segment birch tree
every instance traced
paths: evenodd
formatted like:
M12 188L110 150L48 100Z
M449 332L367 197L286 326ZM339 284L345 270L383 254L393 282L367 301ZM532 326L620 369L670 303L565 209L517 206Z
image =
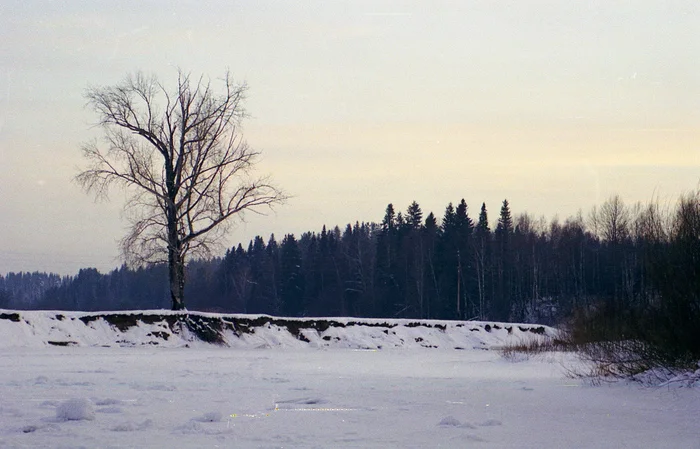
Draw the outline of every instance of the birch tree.
M184 309L185 264L188 256L207 256L235 222L243 219L246 212L262 213L285 200L287 196L266 178L252 175L260 152L250 148L240 134L240 122L246 115L243 105L247 86L233 81L229 72L220 80L214 82L203 76L194 79L190 74L179 71L175 88L169 89L153 76L135 73L114 86L88 88L85 95L89 106L98 116L97 126L104 132L104 140L85 144L82 149L89 166L75 177L88 193L104 196L113 185L127 190L128 201L125 206L125 215L132 226L121 242L121 251L128 264L134 266L166 262L169 268L169 279L173 310Z

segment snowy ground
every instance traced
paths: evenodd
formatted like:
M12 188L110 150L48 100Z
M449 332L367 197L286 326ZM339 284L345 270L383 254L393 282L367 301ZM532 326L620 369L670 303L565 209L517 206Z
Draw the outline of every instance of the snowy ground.
M565 377L565 368L575 362L569 355L555 354L513 362L503 359L498 351L412 348L373 350L295 348L239 349L217 347L179 348L149 347L46 347L37 348L7 347L0 349L0 447L173 448L433 448L493 447L498 448L699 448L700 440L697 419L700 414L700 390L684 388L647 388L621 383L593 386Z
M497 347L532 339L551 338L557 331L547 327L504 323L350 319L290 319L261 316L141 311L118 313L41 312L0 310L0 448L121 448L128 447L151 448L458 448L481 447L508 448L666 448L700 448L697 418L700 414L700 388L680 388L673 383L663 388L646 388L620 382L595 386L565 376L580 363L569 353L504 359Z

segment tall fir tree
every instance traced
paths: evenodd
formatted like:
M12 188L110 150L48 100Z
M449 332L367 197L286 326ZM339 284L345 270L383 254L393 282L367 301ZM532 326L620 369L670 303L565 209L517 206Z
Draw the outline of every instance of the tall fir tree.
M424 269L425 257L423 237L421 230L423 213L418 203L414 200L407 209L404 228L400 233L399 257L400 275L400 281L404 291L401 317L419 318L425 299L425 274Z
M284 316L296 317L305 315L304 293L305 283L302 267L302 254L298 242L293 234L288 234L283 238L280 248L280 288L281 310Z
M471 318L475 316L476 312L476 278L475 269L472 262L472 255L473 247L472 242L474 226L472 219L468 216L468 207L464 199L462 199L455 210L455 236L457 251L457 271L458 275L457 284L457 317L460 319Z
M495 254L496 262L496 296L494 299L494 308L493 313L495 319L503 321L509 320L512 306L512 282L513 264L511 248L511 243L513 231L513 222L507 198L502 204L497 225L494 236L496 248Z
M491 294L491 232L488 221L487 209L485 203L482 203L477 224L474 230L474 249L473 253L475 269L477 278L477 294L478 310L477 315L481 320L486 319L490 305Z
M440 231L435 215L431 211L426 218L422 232L424 245L424 276L426 280L425 299L421 305L420 314L420 318L434 318L434 312L437 308L440 296L440 291L438 279L439 272L438 259L438 247Z
M414 230L418 230L422 225L422 218L423 214L421 209L419 205L415 200L409 206L407 210L406 217L406 221L409 227Z
M400 224L392 204L389 204L386 209L377 240L377 255L375 265L375 282L377 294L377 315L384 317L393 317L399 310L402 299L402 293L398 281L397 273L398 233Z

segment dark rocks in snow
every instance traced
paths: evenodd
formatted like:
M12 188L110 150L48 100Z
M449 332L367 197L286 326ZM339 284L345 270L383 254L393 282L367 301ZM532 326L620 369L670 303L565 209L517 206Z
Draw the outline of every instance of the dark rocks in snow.
M361 339L389 339L391 345L404 346L405 338L393 337L410 329L420 329L416 335L412 330L407 341L426 347L434 348L436 341L441 341L435 330L446 333L462 328L458 333L484 331L488 333L503 329L510 335L528 332L544 336L550 332L545 326L520 324L419 320L395 320L324 318L290 318L265 315L232 315L182 311L178 312L155 310L150 311L78 313L59 314L53 313L45 314L44 319L52 320L54 324L37 324L51 330L43 339L44 343L53 346L69 346L82 344L65 326L80 326L79 323L95 330L106 327L112 327L115 338L106 345L116 344L128 346L141 345L160 345L167 341L171 344L184 339L183 343L194 341L225 346L232 335L238 338L264 330L277 330L305 343L326 342L325 346L345 338L340 334L357 335ZM17 312L4 310L0 318L15 322L20 326L31 326L27 318L37 319L41 322L41 312ZM146 327L145 339L138 339L138 332L132 337L127 334L133 329ZM357 327L357 333L338 332L352 327ZM65 321L66 325L59 325L55 320ZM359 341L352 344L364 344Z
M172 335L167 332L163 332L155 331L147 334L147 336L150 336L164 340L168 340L168 338Z
M17 313L0 313L0 320L9 320L13 322L19 322L20 320L20 315Z
M77 342L73 341L47 341L47 344L54 346L74 346L78 344Z

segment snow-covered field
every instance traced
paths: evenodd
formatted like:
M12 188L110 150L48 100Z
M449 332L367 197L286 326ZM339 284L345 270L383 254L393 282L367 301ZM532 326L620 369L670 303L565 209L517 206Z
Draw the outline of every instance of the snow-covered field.
M0 344L0 447L124 448L326 448L343 447L366 448L458 448L481 447L508 448L700 448L700 431L696 423L700 412L700 391L696 388L647 388L620 382L596 386L566 377L566 371L578 363L571 355L558 353L506 361L497 350L411 347L380 349L361 349L337 346L299 346L282 338L277 345L226 347L198 344L187 347L164 347L151 345L68 346ZM422 330L429 339L433 328L409 327L414 342ZM0 327L0 340L13 334L5 324Z

